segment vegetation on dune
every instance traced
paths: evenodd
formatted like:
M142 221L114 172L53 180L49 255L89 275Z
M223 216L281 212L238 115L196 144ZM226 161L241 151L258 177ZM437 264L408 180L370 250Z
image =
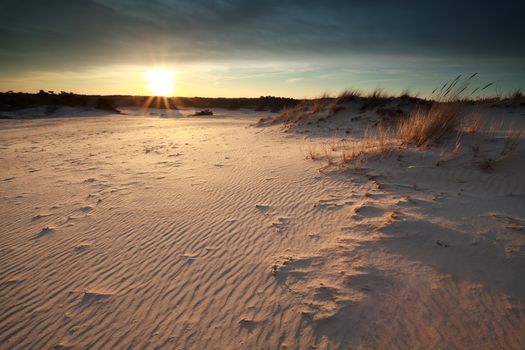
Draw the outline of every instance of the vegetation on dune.
M395 138L396 137L404 143L419 146L427 145L441 140L453 134L460 124L462 116L462 109L465 103L473 101L474 94L478 91L483 91L488 88L491 84L486 85L480 89L476 88L469 93L468 89L472 80L478 75L476 72L465 79L460 74L453 80L436 89L432 93L432 103L429 108L423 108L419 105L409 114L407 118L400 120L397 126ZM475 129L477 125L471 125Z
M363 135L352 139L343 138L337 141L331 140L322 145L310 145L306 158L325 160L327 168L334 165L343 166L350 165L359 169L370 158L381 158L395 151L403 152L411 147L429 147L441 145L442 151L436 164L438 166L444 162L457 157L465 136L470 136L470 146L479 168L486 171L493 170L496 164L517 148L525 133L525 129L515 128L512 124L505 127L501 125L485 125L477 107L481 106L488 107L505 105L525 106L523 95L517 90L506 97L477 98L474 93L485 90L493 84L471 89L470 84L476 73L466 78L459 76L435 90L431 100L415 99L409 96L408 92L404 92L394 101L380 90L376 90L364 97L360 94L346 93L329 103L321 114L314 112L314 103L310 100L282 113L279 117L286 123L301 125L311 117L315 117L318 121L332 116L334 108L339 102L341 110L346 102L353 101L363 104L359 112L350 114L350 121L360 120L366 109L373 109L373 113L367 115L368 124ZM480 137L501 143L500 151L493 150L481 155L479 145L474 144ZM399 106L404 99L410 99L409 110L396 109L391 102ZM324 97L316 103L326 102ZM448 150L450 143L450 139L453 147Z
M441 140L451 134L456 128L459 122L460 116L460 106L456 103L434 103L428 108L418 108L411 113L408 117L400 120L397 126L395 137L399 138L403 143L410 144L414 144L417 146L421 146Z
M495 86L492 83L471 87L473 80L477 75L477 72L467 77L459 76L434 90L429 98L421 98L410 94L408 90L402 91L400 95L396 97L388 95L383 89L376 89L364 95L360 90L347 90L334 98L326 94L318 98L302 100L283 109L279 115L261 120L260 125L282 123L292 126L301 125L315 119L321 122L345 109L347 103L351 102L360 105L360 113L374 111L379 114L400 117L409 113L417 126L407 123L399 132L406 142L414 142L421 145L429 141L438 139L456 126L458 109L467 106L475 105L492 106L507 106L514 105L525 106L525 98L519 89L505 95L497 91L495 95L488 95L487 91ZM401 113L402 109L391 106L394 102L411 106L412 110L407 113Z

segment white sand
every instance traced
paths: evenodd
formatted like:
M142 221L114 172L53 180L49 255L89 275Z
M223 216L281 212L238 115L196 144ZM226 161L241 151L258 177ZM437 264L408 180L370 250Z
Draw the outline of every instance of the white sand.
M525 343L525 148L523 144L488 173L480 170L466 153L448 158L437 168L438 151L412 150L371 161L361 170L319 172L322 163L305 159L307 146L349 126L344 114L320 129L311 124L309 133L283 133L280 126L261 128L249 126L262 114L221 111L218 118L170 118L122 116L0 121L0 349L11 349L325 349L369 348L380 349L521 349ZM497 136L483 143L482 153L502 146ZM506 117L506 109L492 109L487 114ZM512 115L523 119L523 110L511 109Z

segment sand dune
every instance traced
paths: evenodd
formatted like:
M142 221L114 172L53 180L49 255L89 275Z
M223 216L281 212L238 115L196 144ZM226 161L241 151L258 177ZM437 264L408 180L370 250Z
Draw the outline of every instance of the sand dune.
M246 116L241 112L225 112L214 118L161 118L141 115L131 115L0 122L1 195L0 218L0 348L5 349L136 349L323 349L372 348L385 349L522 348L525 343L525 283L520 277L525 271L524 243L525 211L525 151L523 145L488 174L458 158L436 167L436 153L414 150L400 160L394 156L373 160L363 169L319 172L320 164L304 158L310 143L344 131L350 118L346 115L304 135L304 127L284 134L280 126L260 128L251 126L261 114Z

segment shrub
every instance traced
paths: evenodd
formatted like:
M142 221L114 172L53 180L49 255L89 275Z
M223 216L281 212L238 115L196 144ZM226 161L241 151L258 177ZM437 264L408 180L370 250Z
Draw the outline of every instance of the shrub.
M208 109L204 109L204 110L199 111L195 113L195 116L204 116L213 115L213 112L212 111Z

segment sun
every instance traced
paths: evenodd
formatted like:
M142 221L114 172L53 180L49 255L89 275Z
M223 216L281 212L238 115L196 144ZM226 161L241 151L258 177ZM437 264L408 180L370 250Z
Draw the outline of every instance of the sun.
M154 96L159 96L168 97L172 96L174 89L174 78L175 72L172 70L155 69L150 71L145 72L144 76L148 82L148 87L151 92Z

